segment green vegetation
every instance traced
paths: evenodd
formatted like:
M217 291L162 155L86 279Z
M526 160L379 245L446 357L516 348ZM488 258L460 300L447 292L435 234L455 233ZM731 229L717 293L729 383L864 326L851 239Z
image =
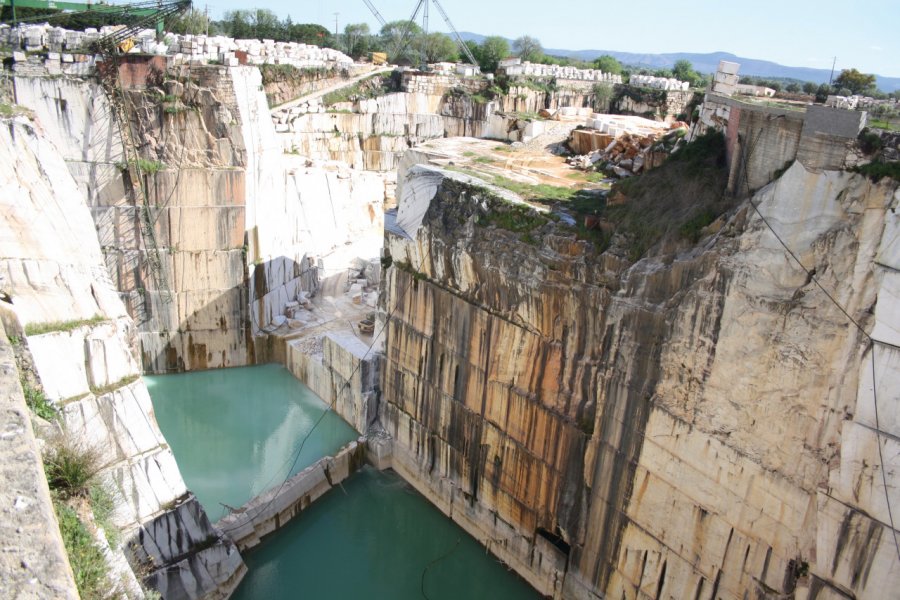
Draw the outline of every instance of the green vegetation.
M130 167L135 169L145 174L154 174L167 168L165 163L158 161L143 159L137 159L126 163L122 162L116 163L116 167L123 171L127 170ZM163 111L168 113L171 111L167 110L174 107L166 107ZM172 112L178 112L185 109L176 109Z
M12 104L0 102L0 118L9 118L21 115L31 115L31 110L17 104Z
M45 473L49 487L59 498L66 500L73 498L88 498L91 488L100 469L100 454L96 449L82 446L66 435L61 435L49 442L43 457Z
M865 175L873 181L877 182L886 177L900 181L900 162L895 161L891 162L878 161L874 161L865 165L854 167L852 171Z
M605 73L616 74L620 74L622 71L622 64L616 59L609 55L603 55L593 61L593 67Z
M539 40L528 35L524 35L516 39L513 44L513 49L516 55L523 61L534 62L538 62L543 58L544 54L542 46Z
M54 421L58 415L56 408L48 401L42 390L35 387L24 377L20 379L23 390L23 393L28 407L39 417L47 421Z
M494 207L490 212L479 219L479 224L487 226L495 226L516 233L530 234L539 227L549 222L549 219L530 207L511 204L503 202ZM530 240L536 239L529 235Z
M900 125L896 124L889 120L870 117L868 120L868 126L872 128L876 128L891 131L900 131Z
M330 106L339 103L374 98L381 96L394 91L392 81L389 77L384 77L379 74L364 79L352 85L344 87L326 94L322 97L321 102L324 106Z
M866 155L870 155L880 150L883 145L882 140L880 135L871 131L867 126L859 134L858 139L860 148Z
M32 336L55 332L68 332L83 326L95 325L107 321L102 315L96 315L89 319L62 321L58 321L39 323L30 323L25 326L25 335Z
M54 505L56 511L63 540L75 578L76 585L81 599L90 600L111 598L115 596L111 588L109 578L109 569L102 552L73 508L57 500Z
M284 81L293 81L297 80L306 81L312 81L317 79L329 77L334 75L334 69L322 67L310 67L300 68L290 64L271 64L267 63L259 66L262 77L262 81L263 85Z
M874 89L876 79L874 75L861 73L855 68L842 70L838 77L834 80L833 85L836 89L846 88L853 94L866 94L870 89Z
M601 210L600 216L614 225L617 231L626 235L629 240L628 255L631 260L637 260L652 246L662 240L682 239L694 243L699 240L704 228L732 207L734 200L723 195L727 178L725 163L725 142L721 132L711 132L680 148L660 167L644 174L617 182L610 195L624 200Z
M91 391L95 396L100 396L130 384L139 379L139 375L129 375L113 383L100 387L91 386Z
M112 548L118 547L121 540L121 533L117 527L112 523L112 517L115 510L115 496L108 486L102 483L94 483L89 490L89 495L90 503L96 524L103 529L107 541Z

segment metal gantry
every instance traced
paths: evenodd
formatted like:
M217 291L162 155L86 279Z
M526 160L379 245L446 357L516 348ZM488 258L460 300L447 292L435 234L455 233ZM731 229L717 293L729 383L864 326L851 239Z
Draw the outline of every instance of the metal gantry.
M405 51L412 33L412 27L418 16L420 10L424 10L423 15L423 30L427 36L429 25L429 9L428 0L418 0L411 17L408 21L401 37L394 47L394 55L398 56ZM476 65L477 61L469 48L462 39L439 0L432 0L453 35L453 39L462 53L471 64ZM374 5L370 0L364 0L364 2L383 28L387 23Z

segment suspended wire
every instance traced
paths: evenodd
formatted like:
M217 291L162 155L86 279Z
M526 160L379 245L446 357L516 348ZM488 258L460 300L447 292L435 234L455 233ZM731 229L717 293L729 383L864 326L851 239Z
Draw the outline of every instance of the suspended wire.
M800 267L807 275L808 280L812 281L839 310L867 339L870 352L871 369L873 379L872 383L876 442L878 449L881 476L888 516L898 560L900 560L900 543L895 526L886 476L886 471L881 440L885 433L881 431L878 407L875 360L875 352L876 344L882 343L872 337L849 313L819 281L814 271L806 267L803 263L771 225L753 200L749 179L748 162L763 132L762 127L757 133L756 137L748 147L746 153L742 152L743 172L742 176L746 185L749 203L761 220L788 254Z
M458 537L454 545L446 552L442 555L434 559L429 563L426 566L423 570L421 576L421 594L426 600L430 600L428 595L425 590L425 583L426 575L429 569L436 564L444 560L454 553L459 546L462 538Z

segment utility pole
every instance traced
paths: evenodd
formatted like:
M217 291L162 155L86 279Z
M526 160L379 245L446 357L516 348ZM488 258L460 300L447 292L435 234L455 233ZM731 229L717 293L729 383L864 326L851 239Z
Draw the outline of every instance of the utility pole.
M333 12L335 19L335 46L339 48L338 18L340 13L339 12L335 12L334 14Z
M829 81L829 86L833 85L832 84L835 66L836 64L836 55L834 58L830 76Z

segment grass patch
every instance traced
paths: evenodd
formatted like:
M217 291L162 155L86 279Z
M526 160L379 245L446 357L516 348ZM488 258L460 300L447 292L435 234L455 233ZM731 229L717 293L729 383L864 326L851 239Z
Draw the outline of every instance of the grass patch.
M60 435L49 441L43 457L44 468L49 488L60 498L65 499L77 497L88 498L96 476L100 469L100 454L96 449L85 446L65 435Z
M890 131L900 131L900 126L897 125L887 120L869 117L867 121L867 127L882 129Z
M80 327L99 324L107 320L100 315L96 315L89 319L62 321L58 321L39 323L30 323L25 326L25 332L27 336L33 336L56 332L69 332Z
M115 497L109 486L102 483L96 483L89 488L89 494L90 502L95 521L98 527L102 528L107 541L111 548L117 548L121 541L121 534L117 527L113 525L111 520L115 510Z
M0 102L0 117L5 118L10 118L22 115L30 116L33 112L24 107L17 104L4 103Z
M349 102L379 97L394 91L391 78L385 78L381 73L362 80L356 83L325 94L321 99L321 104L327 107L342 102Z
M479 224L487 226L495 226L516 233L526 233L532 241L529 243L536 243L535 239L530 234L539 227L547 223L548 219L533 209L525 206L509 204L503 204L495 207L487 214L479 218Z
M479 156L474 159L475 164L476 163L485 164L494 164L498 161L488 156Z
M114 594L109 579L109 568L101 551L74 509L61 502L56 501L54 505L58 519L63 541L69 557L69 561L73 571L77 588L81 598L88 600L111 598Z
M116 163L117 168L124 171L131 167L145 174L154 174L167 168L165 163L159 161L155 161L144 159L138 159L133 161ZM172 107L166 107L165 111L169 113L168 108Z
M97 387L91 386L91 392L96 396L100 396L125 386L130 384L139 379L140 375L131 375L123 378L118 381L105 386Z
M854 167L852 171L864 175L873 181L877 182L886 177L900 181L900 162L895 162L874 161L864 165Z
M41 389L34 388L25 378L21 378L21 383L27 406L39 417L48 421L54 421L58 415L57 409L49 402Z

